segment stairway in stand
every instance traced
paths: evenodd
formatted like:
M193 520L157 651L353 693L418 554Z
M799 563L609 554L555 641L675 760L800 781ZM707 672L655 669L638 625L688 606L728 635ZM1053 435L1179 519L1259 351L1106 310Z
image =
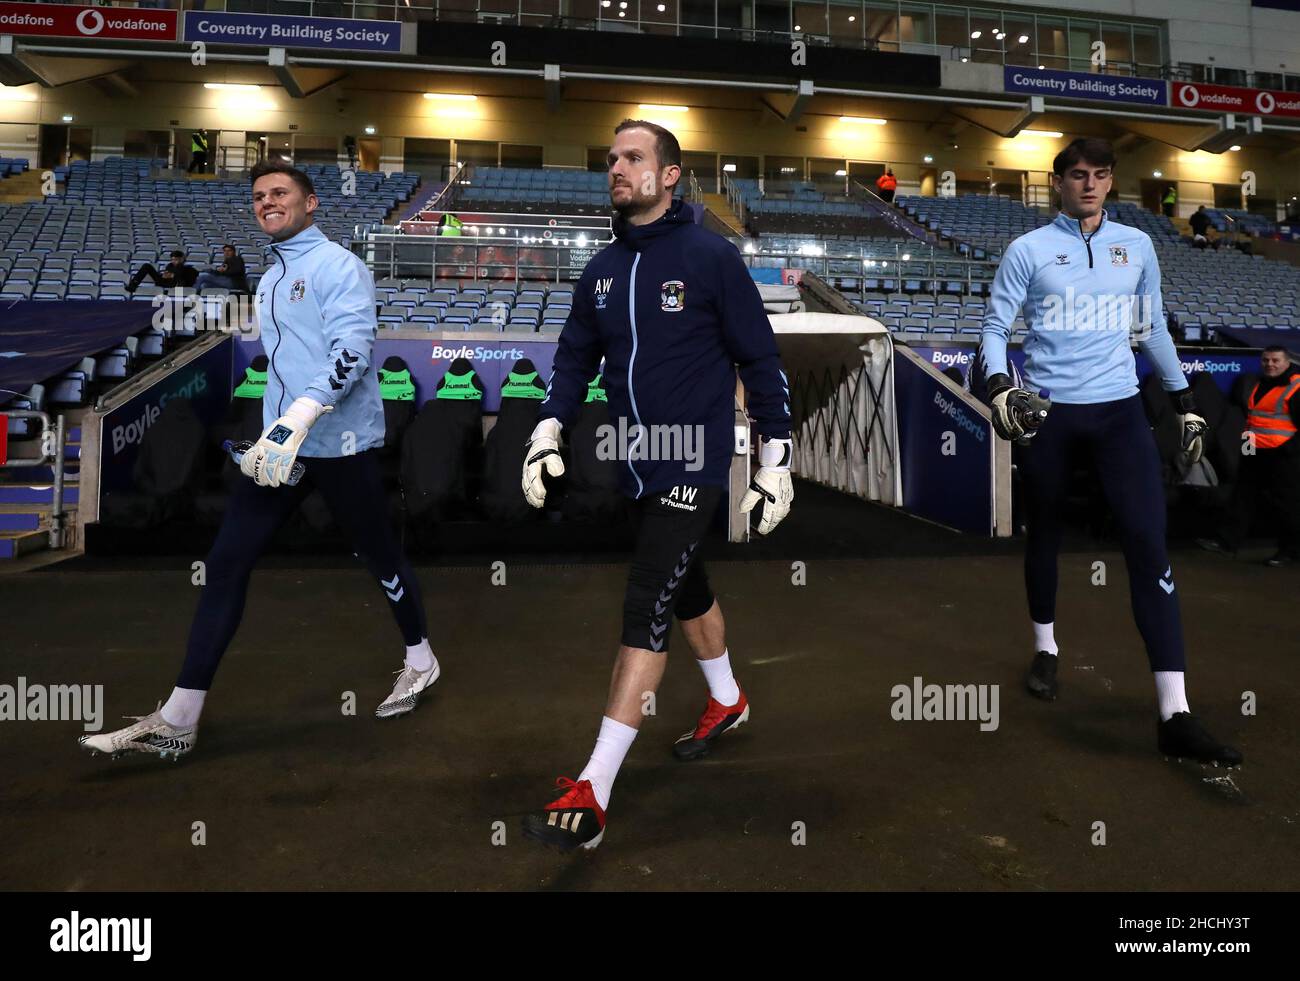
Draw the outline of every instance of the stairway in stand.
M707 193L703 194L703 205L732 230L733 234L740 236L747 236L748 234L728 203L726 195L722 194Z
M0 204L41 203L44 199L41 189L41 170L29 170L20 174L8 177L0 181Z
M53 471L50 465L31 467L7 467L0 470L0 567L33 553L48 549L54 497ZM81 428L72 420L83 412L66 413L65 475L63 491L64 545L65 550L75 542L76 513L79 500L79 475ZM9 445L9 461L39 456L39 440L15 440L11 438Z

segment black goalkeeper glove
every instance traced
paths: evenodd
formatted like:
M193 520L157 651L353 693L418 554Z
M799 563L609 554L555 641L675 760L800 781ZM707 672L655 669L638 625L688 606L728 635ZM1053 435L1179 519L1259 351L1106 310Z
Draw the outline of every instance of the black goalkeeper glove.
M1026 445L1045 420L1050 405L1049 401L1024 389L1014 387L1006 374L996 374L989 377L987 385L992 411L992 418L995 431L1003 439Z

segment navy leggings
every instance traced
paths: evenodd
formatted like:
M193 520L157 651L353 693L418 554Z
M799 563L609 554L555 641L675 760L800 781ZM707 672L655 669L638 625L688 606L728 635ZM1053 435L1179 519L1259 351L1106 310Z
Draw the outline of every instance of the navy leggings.
M1184 671L1185 659L1179 603L1166 550L1166 505L1157 448L1138 395L1123 400L1092 404L1054 404L1037 435L1021 454L1020 467L1024 482L1028 531L1025 561L1025 581L1031 618L1038 623L1054 623L1058 579L1057 557L1062 536L1062 511L1067 489L1072 449L1083 448L1095 464L1103 490L1117 521L1128 572L1132 610L1153 671Z
M337 458L299 458L307 469L297 486L263 487L244 477L231 498L215 542L206 559L206 580L191 628L186 656L176 687L207 690L242 617L251 571L279 528L312 490L319 490L334 517L385 594L407 646L417 645L428 634L417 580L400 549L388 518L376 452L372 450L352 456ZM304 601L310 601L310 593L304 590Z

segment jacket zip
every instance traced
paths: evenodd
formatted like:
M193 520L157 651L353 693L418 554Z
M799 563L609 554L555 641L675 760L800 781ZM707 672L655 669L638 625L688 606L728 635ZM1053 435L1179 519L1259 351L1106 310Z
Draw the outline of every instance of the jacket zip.
M638 250L635 254L630 274L629 285L629 314L632 339L632 350L628 367L628 391L637 431L637 437L632 446L628 448L628 466L637 484L637 496L638 500L643 492L643 483L635 469L632 450L638 445L644 434L640 419L633 386L633 372L638 346L638 338L635 311L636 288L636 274L641 254Z
M281 277L271 291L270 314L272 322L277 332L277 340L274 348L270 354L269 359L270 366L281 386L281 395L277 407L277 415L283 415L284 382L275 366L275 354L283 338L283 332L274 318L274 307L275 291L282 283L287 273L287 262L277 249L272 247L271 251L282 264L282 270Z
M1106 220L1104 212L1102 218L1094 232L1085 236L1082 230L1082 219L1073 219L1077 224L1080 236L1084 241L1088 256L1088 266L1090 269L1094 267L1094 262L1093 253L1091 247L1091 240L1100 231Z

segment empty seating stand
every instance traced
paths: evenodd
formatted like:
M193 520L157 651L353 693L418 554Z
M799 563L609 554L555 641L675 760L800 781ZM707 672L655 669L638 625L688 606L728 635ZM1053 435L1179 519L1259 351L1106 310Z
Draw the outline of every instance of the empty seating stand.
M1006 195L980 195L969 194L949 197L899 196L894 203L914 220L953 245L958 253L974 259L998 258L1011 240L1050 221L1049 217Z
M955 337L976 338L997 262L964 262L982 253L991 257L1000 254L1012 239L1051 220L1008 199L970 194L956 199L902 197L897 203L911 214L950 229L957 252L953 263L942 262L942 253L920 246L926 266L901 261L905 248L916 259L917 241L849 236L764 236L750 246L752 265L809 267L840 289L854 306L897 331L939 340L947 335L950 315ZM1193 249L1169 219L1128 202L1109 202L1106 209L1113 220L1141 229L1151 237L1161 266L1164 307L1169 327L1189 342L1212 342L1218 328L1298 330L1297 301L1300 297L1300 270L1285 262L1249 255L1225 246L1217 251ZM959 210L965 223L943 224L947 213ZM1025 324L1017 321L1013 343L1025 333ZM932 323L942 329L937 335L928 330ZM1016 226L1005 223L1018 214Z
M0 206L0 299L80 300L85 299L128 300L125 287L131 275L147 262L161 268L174 248L187 252L189 263L202 271L222 263L222 245L232 243L245 262L252 286L266 268L265 235L261 233L252 214L247 180L189 180L151 176L164 161L111 157L99 162L78 161L54 170L60 190L40 203ZM327 236L347 246L357 225L381 223L393 209L413 198L420 179L414 173L355 173L355 194L344 194L343 173L337 166L305 166L322 202L315 222Z
M489 283L443 281L382 279L376 282L377 315L381 328L410 327L427 329L492 331L516 334L561 327L567 318L572 304L573 287L569 284L513 283L496 281Z
M609 213L608 177L604 171L592 172L573 169L538 169L503 167L474 167L459 192L456 209L480 207L486 210L531 212L541 210L562 208L584 213L595 211Z
M17 176L25 172L29 169L29 161L25 158L11 158L0 156L0 181L11 176Z

